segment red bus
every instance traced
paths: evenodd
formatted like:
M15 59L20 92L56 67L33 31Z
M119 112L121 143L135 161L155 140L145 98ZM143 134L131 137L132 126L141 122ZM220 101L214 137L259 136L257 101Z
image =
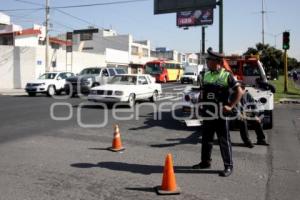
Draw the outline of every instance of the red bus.
M154 61L147 62L144 67L145 69L145 73L148 74L152 75L156 80L157 82L161 82L165 83L169 81L179 81L181 77L183 74L183 69L182 64L176 61L170 60L152 60Z

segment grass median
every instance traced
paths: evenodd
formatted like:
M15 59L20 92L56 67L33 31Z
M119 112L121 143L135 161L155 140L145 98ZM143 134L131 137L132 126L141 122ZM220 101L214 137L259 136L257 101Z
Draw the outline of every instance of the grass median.
M284 76L280 76L278 80L270 81L270 83L274 85L276 88L276 92L274 95L274 99L277 103L281 98L296 99L300 99L300 86L295 84L293 80L289 79L288 80L288 92L286 93L284 93Z

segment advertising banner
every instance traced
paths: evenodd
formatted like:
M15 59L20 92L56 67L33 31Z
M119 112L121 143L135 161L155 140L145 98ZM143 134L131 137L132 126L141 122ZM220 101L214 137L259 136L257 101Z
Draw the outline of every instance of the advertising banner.
M213 8L208 8L199 10L191 11L177 12L177 26L180 27L196 26L203 25L209 25L213 24Z

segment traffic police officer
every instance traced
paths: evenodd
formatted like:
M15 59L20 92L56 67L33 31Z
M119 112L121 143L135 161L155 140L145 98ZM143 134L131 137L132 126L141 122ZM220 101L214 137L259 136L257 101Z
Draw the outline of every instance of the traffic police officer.
M239 102L242 95L242 91L239 84L231 72L227 71L223 66L223 55L213 52L211 48L208 49L207 65L209 70L204 74L203 83L203 100L205 103L204 107L202 141L201 162L198 164L193 166L193 169L201 169L210 168L211 164L211 155L213 146L214 134L216 131L224 165L224 170L218 175L226 177L230 175L233 169L232 154L232 150L229 131L228 121L226 115L230 113L233 107ZM229 101L230 91L233 91L235 98ZM214 117L212 117L211 113L216 113ZM206 105L208 103L211 105Z

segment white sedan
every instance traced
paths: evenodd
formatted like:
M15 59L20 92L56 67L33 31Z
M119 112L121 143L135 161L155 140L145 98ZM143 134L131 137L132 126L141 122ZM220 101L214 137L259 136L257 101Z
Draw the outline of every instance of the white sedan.
M128 103L129 106L132 107L135 105L135 101L138 100L151 99L149 100L153 102L157 101L159 96L162 92L161 85L155 82L155 80L149 75L131 75L126 74L122 75L118 75L114 76L112 80L108 84L99 86L92 88L88 97L88 101L99 102L110 103L121 102Z

